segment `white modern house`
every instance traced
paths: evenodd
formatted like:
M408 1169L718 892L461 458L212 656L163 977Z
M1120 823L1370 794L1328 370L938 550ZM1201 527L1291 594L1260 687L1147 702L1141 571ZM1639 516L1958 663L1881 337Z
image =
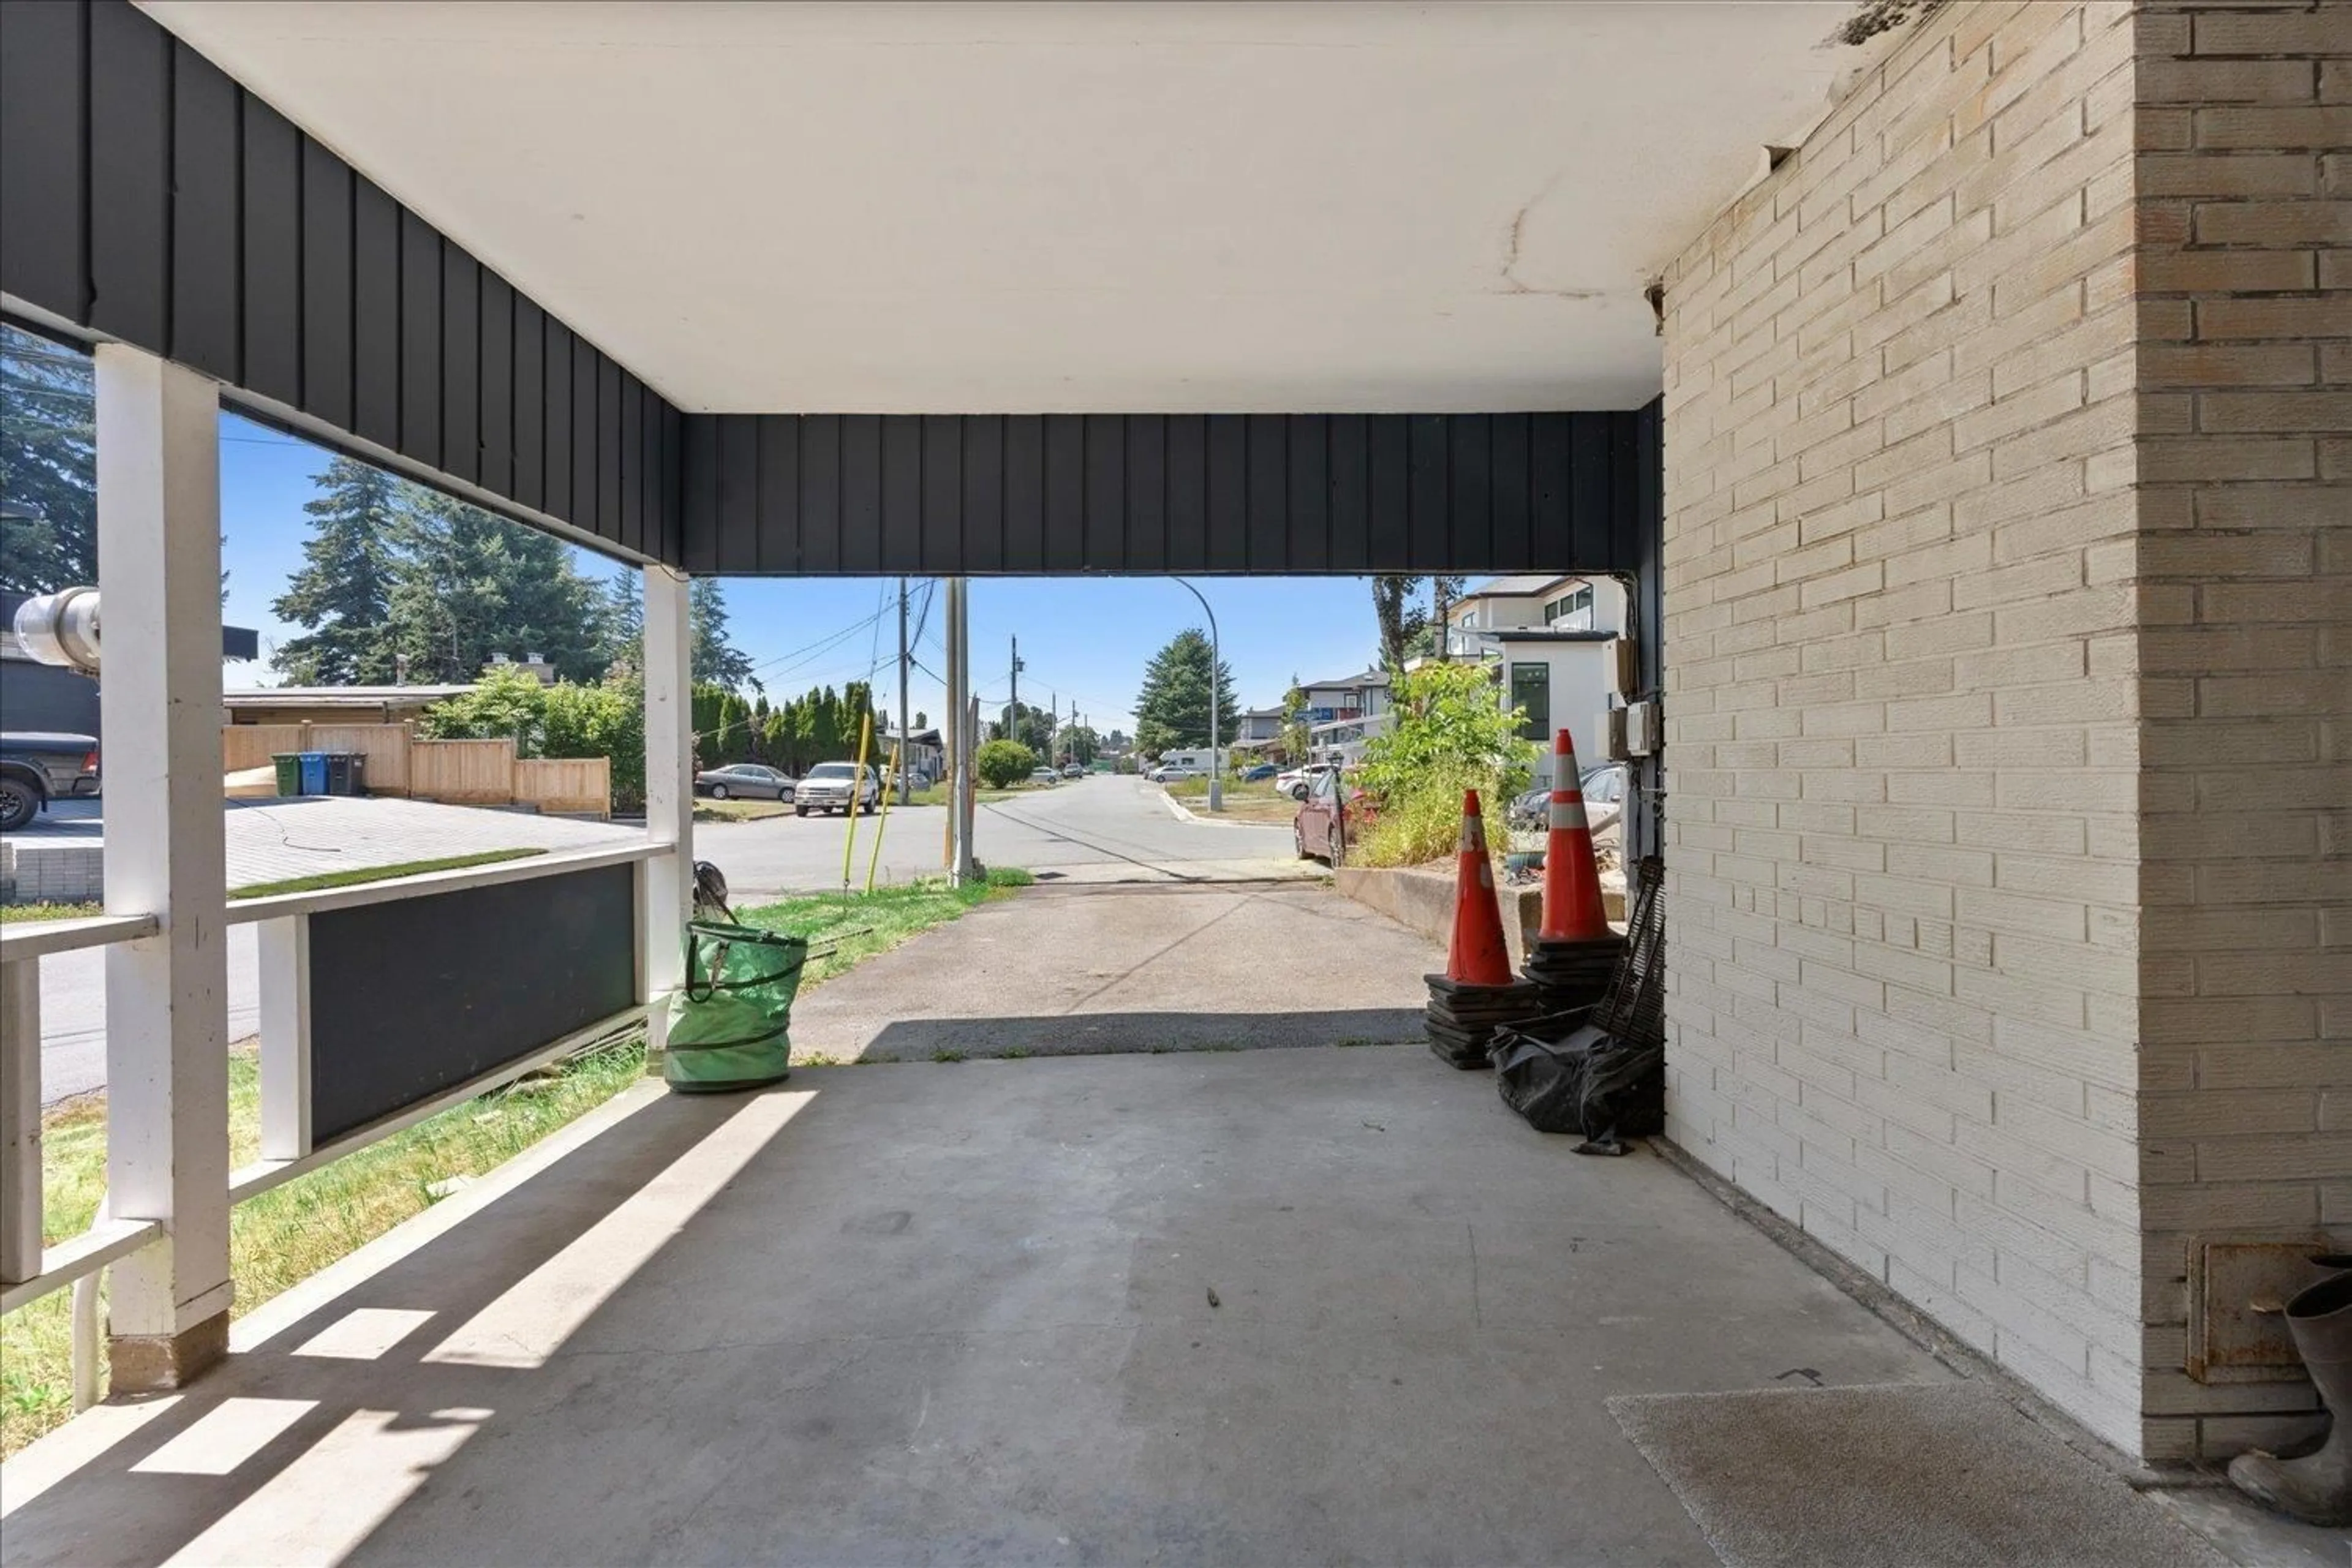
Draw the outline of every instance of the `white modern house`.
M1570 729L1580 762L1588 766L1606 756L1607 713L1622 697L1617 647L1626 631L1627 595L1623 586L1610 578L1564 574L1525 574L1494 578L1475 587L1447 606L1446 646L1449 658L1489 660L1496 668L1499 702L1524 713L1523 733L1544 748L1536 767L1538 784L1550 782L1552 743L1558 728Z

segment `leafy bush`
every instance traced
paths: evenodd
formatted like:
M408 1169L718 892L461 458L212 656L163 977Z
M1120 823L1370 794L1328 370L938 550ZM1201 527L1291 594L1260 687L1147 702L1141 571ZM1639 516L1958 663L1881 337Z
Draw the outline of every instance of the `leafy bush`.
M991 741L978 749L975 758L975 765L982 782L992 787L1003 788L1026 780L1038 764L1035 754L1026 746L1013 740Z
M643 806L646 761L642 684L635 675L591 686L562 681L546 688L526 671L494 668L486 672L474 691L434 705L419 716L418 733L426 739L512 739L519 757L571 758L604 757L610 759L613 805L625 811Z
M1362 859L1372 865L1414 864L1447 857L1457 846L1464 791L1475 789L1496 834L1508 799L1526 787L1538 752L1535 743L1520 735L1521 711L1501 707L1489 668L1473 663L1434 662L1396 679L1392 690L1396 712L1390 731L1369 742L1358 781L1379 803L1379 814L1364 843Z

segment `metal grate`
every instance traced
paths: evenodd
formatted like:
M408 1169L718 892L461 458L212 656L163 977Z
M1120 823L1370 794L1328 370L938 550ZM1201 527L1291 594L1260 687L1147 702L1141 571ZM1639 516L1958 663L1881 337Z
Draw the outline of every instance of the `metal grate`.
M1609 989L1588 1019L1622 1043L1662 1048L1664 1043L1664 943L1663 906L1660 898L1664 868L1661 857L1643 857L1634 867L1633 894L1628 926L1628 944L1612 974Z

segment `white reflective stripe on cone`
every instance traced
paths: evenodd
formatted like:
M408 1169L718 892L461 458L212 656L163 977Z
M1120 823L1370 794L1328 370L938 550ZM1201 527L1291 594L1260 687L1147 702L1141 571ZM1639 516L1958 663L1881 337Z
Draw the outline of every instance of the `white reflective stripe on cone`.
M1553 795L1549 803L1549 826L1553 830L1589 828L1589 821L1580 794L1560 792Z
M1484 850L1486 847L1483 833L1483 822L1479 816L1465 816L1458 845L1458 853Z

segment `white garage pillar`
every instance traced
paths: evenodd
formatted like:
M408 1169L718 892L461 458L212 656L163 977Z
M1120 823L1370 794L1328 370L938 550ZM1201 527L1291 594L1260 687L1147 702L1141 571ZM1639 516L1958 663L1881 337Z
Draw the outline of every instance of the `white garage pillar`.
M683 930L691 914L693 889L692 835L694 747L691 694L690 581L686 575L655 564L644 568L644 660L646 826L651 840L675 847L643 863L640 975L641 994L650 1005L648 1051L657 1054L666 1045L667 998L683 982Z
M105 698L102 713L106 902L109 913L153 915L157 934L106 949L109 1209L115 1218L161 1221L165 1237L114 1266L110 1318L111 1387L118 1394L178 1387L226 1354L230 1302L224 825L220 738L222 713L217 385L208 379L138 349L105 344L96 351L96 466Z

